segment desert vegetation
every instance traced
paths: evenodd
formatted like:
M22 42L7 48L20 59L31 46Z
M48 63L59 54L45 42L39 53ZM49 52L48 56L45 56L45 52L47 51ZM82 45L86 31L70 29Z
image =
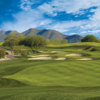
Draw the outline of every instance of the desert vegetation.
M4 49L0 49L0 58L4 58L6 54L5 50Z
M92 35L88 35L86 36L80 41L85 42L100 42L100 41L96 36Z

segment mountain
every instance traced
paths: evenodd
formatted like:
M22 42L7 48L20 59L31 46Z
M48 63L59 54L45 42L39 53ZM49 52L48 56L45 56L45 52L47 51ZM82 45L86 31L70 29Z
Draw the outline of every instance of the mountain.
M66 39L67 39L69 43L74 43L81 42L81 41L83 37L79 35L75 34L77 35L74 35L66 37Z
M39 30L31 28L31 29L24 31L26 32L21 33L26 36L29 35L39 35L44 36L42 37L52 40L60 39L58 40L67 39L69 43L72 43L81 42L82 36L75 34L77 35L73 35L71 36L65 35L55 30L49 30L43 29L45 30Z
M70 35L72 36L65 35L55 30L51 30L47 29L49 30L46 29L40 30L32 28L30 29L25 31L21 33L20 33L16 31L6 31L0 30L0 41L3 41L6 36L11 33L22 34L25 36L32 35L40 35L47 39L53 40L60 39L58 40L67 39L69 43L72 43L81 42L82 37L81 36L76 34L77 35Z
M6 36L6 32L2 30L0 30L0 41L3 41Z
M22 34L26 36L31 34L32 35L40 35L44 37L45 38L53 40L60 39L64 39L65 37L66 36L61 33L57 31L53 30L45 30L47 29L41 30L34 29L30 29L26 31L22 33Z

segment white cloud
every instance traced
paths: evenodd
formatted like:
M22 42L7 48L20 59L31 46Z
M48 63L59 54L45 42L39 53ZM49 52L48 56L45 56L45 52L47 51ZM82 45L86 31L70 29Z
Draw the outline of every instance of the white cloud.
M79 0L52 0L52 2L46 3L40 6L39 8L43 10L44 10L44 11L49 13L49 10L51 14L52 13L56 11L65 11L67 13L80 13L80 10L87 9L94 6L100 6L100 1L98 0L81 0L83 1ZM48 7L50 9L46 10L48 9L44 9Z
M75 27L79 27L80 25L80 30L82 31L86 31L86 33L89 33L89 31L87 31L92 29L95 30L90 33L92 33L99 32L98 29L100 29L100 1L98 0L81 0L83 1L79 0L52 0L52 2L46 3L40 6L39 9L40 9L46 13L48 13L52 15L57 15L55 14L59 11L65 11L67 13L80 14L84 14L85 12L81 10L87 9L93 7L97 7L97 9L93 9L90 11L95 13L94 14L93 16L89 16L90 18L90 19L86 21L86 20L81 21L79 22L80 21L76 21L64 22L65 23L61 22L59 24L59 22L54 25L56 26L53 26L53 28L62 32L66 32L71 29L72 31L73 29L71 28ZM44 9L46 8L48 7L48 9Z
M14 15L15 21L13 22L9 22L3 23L2 28L8 30L17 30L21 32L26 30L27 29L32 28L36 28L40 27L50 29L54 29L64 33L71 32L76 26L77 32L75 33L79 33L83 35L86 34L90 33L95 34L99 36L100 30L100 0L67 0L53 0L50 2L46 2L38 7L39 8L32 9L32 5L33 5L41 0L22 0L22 2L20 6L23 11L19 13ZM53 16L57 16L57 12L64 11L67 13L72 13L76 16L78 14L84 14L85 12L81 10L87 9L94 6L98 8L97 9L93 9L90 11L95 13L94 14L93 16L89 16L89 18L88 20L76 21L54 21L53 19L49 19L44 17L44 14L49 14ZM71 34L74 32L70 33Z
M30 10L32 5L35 3L31 1L33 0L21 0L21 3L20 8L27 11L28 10Z
M40 26L44 26L45 25L50 24L51 20L49 19L45 19L40 12L38 12L35 10L31 10L29 11L23 11L19 13L14 15L15 21L11 22L9 22L3 23L2 28L8 30L16 30L20 32L22 32L30 28L36 28Z
M65 21L63 22L59 22L53 23L53 24L49 26L50 25L46 26L50 29L58 30L59 31L65 33L66 31L66 34L69 30L70 28L71 30L75 27L81 27L79 26L85 23L84 21Z

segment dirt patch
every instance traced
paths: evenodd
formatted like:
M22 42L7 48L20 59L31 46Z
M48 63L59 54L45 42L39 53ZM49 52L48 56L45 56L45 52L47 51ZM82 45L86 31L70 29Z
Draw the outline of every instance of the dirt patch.
M0 61L1 62L5 61L9 61L11 59L6 57L5 58L1 58Z
M1 58L0 61L0 62L12 60L18 59L11 55L6 55L5 58Z

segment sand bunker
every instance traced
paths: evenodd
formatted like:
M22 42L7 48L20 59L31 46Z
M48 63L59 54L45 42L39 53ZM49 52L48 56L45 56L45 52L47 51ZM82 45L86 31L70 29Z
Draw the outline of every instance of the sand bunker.
M51 51L51 53L62 53L66 51L64 51Z
M80 60L94 60L91 58L80 58L82 59L77 59Z
M57 60L66 60L66 58L56 58L58 59L54 59Z
M30 58L27 60L49 60L53 58L51 57L38 57L34 58Z
M38 55L36 56L32 56L32 58L27 59L29 60L48 60L53 58L48 56L50 55Z
M72 53L70 54L65 55L68 56L75 56L79 57L84 56L82 54Z

